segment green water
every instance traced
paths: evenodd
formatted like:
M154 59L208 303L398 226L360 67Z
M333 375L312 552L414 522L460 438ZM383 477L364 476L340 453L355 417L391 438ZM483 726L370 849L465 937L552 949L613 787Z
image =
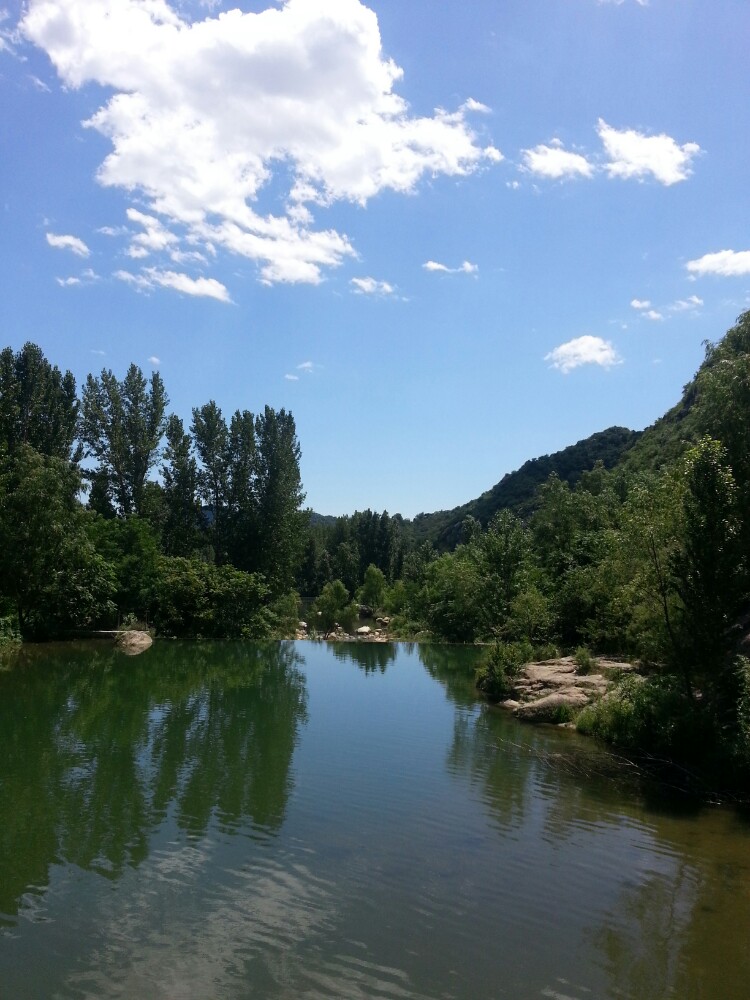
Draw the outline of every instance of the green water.
M0 672L0 997L183 1000L202 998L422 998L598 1000L602 998L745 1000L750 994L750 828L731 810L690 808L660 787L638 781L592 744L566 731L525 727L474 698L471 683L475 651L440 647L164 642L131 659L103 644L29 649Z

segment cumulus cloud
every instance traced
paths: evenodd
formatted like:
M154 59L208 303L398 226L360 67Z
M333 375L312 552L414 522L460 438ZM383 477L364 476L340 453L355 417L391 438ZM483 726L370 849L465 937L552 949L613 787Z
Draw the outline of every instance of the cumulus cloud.
M704 305L704 301L696 295L692 295L685 299L676 301L670 306L670 310L676 312L692 311L701 307Z
M298 381L300 377L294 374L292 374L288 373L284 375L284 379L291 381Z
M154 355L153 355L148 358L149 363L153 365L153 366L157 366L161 364L160 358Z
M352 278L350 284L354 286L354 290L356 294L376 295L380 295L384 296L393 294L395 290L391 284L385 281L379 281L369 276L364 278Z
M58 277L55 279L58 285L62 287L70 287L82 284L81 283L81 279L75 276L71 276L63 279L63 278Z
M479 266L466 260L458 267L452 268L442 263L429 260L421 266L429 272L436 272L452 274L464 273L467 274L478 274Z
M93 81L113 94L85 123L109 140L112 149L98 169L98 182L139 196L151 221L137 220L143 229L129 245L131 258L157 252L158 237L168 241L159 252L190 250L205 254L218 248L257 262L263 282L319 282L325 270L355 254L348 237L334 230L315 228L313 212L340 200L362 204L384 190L412 194L423 178L442 174L461 178L503 158L493 145L483 145L466 116L488 110L472 97L453 112L437 108L431 116L415 116L395 90L403 71L383 53L377 15L359 0L288 0L257 13L233 9L190 22L165 0L29 0L20 27L26 37L46 52L66 87L77 88ZM272 214L271 180L286 184L284 213Z
M322 366L312 361L308 360L301 363L296 366L297 370L300 370L309 374L311 374L318 368Z
M647 309L643 314L647 319L654 321L661 321L664 319L663 314L658 311L654 309Z
M686 180L691 174L691 161L701 151L698 143L690 142L680 145L671 137L665 134L647 135L632 129L618 130L607 124L603 119L599 119L597 130L608 158L605 168L610 177L641 179L649 175L667 186Z
M595 336L589 335L583 335L559 346L545 356L544 360L548 361L551 367L556 369L565 374L583 365L593 364L607 369L622 362L622 360L611 343Z
M156 268L146 268L138 274L134 274L125 270L117 270L113 276L141 290L150 290L156 287L170 288L177 291L191 296L212 298L225 303L231 302L228 290L222 283L215 279L202 277L193 278L186 274L172 271L163 271Z
M641 300L634 298L630 302L631 307L637 310L643 310L648 309L652 306L650 300Z
M580 177L591 178L594 172L594 165L587 160L583 155L565 150L560 140L554 139L550 145L541 144L531 149L522 150L523 161L527 170L537 175L552 179L558 179Z
M744 251L722 250L714 253L707 254L698 259L689 261L685 267L691 274L701 276L709 274L724 276L740 276L750 274L750 251Z
M66 249L71 251L78 256L86 258L90 255L90 251L87 245L79 238L71 235L58 235L47 231L46 236L47 242L51 247L61 249Z

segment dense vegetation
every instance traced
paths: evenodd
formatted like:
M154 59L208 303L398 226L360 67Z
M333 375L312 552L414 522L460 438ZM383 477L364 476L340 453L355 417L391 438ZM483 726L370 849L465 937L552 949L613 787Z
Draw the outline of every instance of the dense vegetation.
M79 400L72 376L51 366L34 345L0 354L0 595L5 632L35 639L131 616L152 622L162 634L255 637L289 633L298 615L298 593L310 601L318 632L352 626L362 606L391 616L396 635L493 644L481 680L487 691L500 695L524 660L560 649L610 653L641 661L644 675L625 679L612 696L583 714L579 726L618 743L693 762L710 760L728 776L750 775L750 677L747 653L750 613L750 313L745 313L719 344L707 346L705 360L677 406L641 435L615 427L553 456L534 460L466 507L410 521L370 510L339 518L322 518L303 511L295 421L287 411L236 412L227 423L214 401L194 409L189 430L176 415L167 416L167 394L158 373L149 380L133 365L121 382L108 370L87 379Z
M149 379L133 364L121 381L109 370L87 378L79 400L73 376L51 365L35 345L28 343L16 354L9 347L0 354L0 596L5 634L38 639L60 635L82 627L109 627L127 618L154 624L161 633L212 636L265 636L288 631L298 612L293 588L304 540L306 516L301 510L300 453L292 414L267 408L259 415L237 410L228 424L214 401L194 409L189 433L176 415L167 416L168 397L158 372ZM148 477L158 468L160 481Z

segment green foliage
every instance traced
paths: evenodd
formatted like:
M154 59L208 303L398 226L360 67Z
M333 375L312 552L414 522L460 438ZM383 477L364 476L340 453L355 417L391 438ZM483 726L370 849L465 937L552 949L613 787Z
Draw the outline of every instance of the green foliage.
M267 606L268 588L259 576L237 570L230 566L219 566L180 557L162 557L158 561L158 574L154 584L154 604L153 621L160 634L169 635L260 639L270 637L278 620L278 614Z
M524 665L533 659L534 651L529 643L494 642L477 670L475 680L477 687L491 698L497 700L503 700L513 695L514 683L520 674Z
M337 579L325 585L321 593L312 606L316 630L325 634L332 632L338 623L344 627L351 626L356 617L357 612L355 607L350 603L348 591L341 580Z
M370 564L365 572L364 583L357 593L357 597L360 603L375 610L380 610L383 606L387 584L386 578L382 571L373 564Z
M201 512L197 494L198 482L197 463L193 454L192 440L184 430L183 422L174 414L169 417L166 426L166 445L162 470L163 485L166 514L163 535L165 554L179 556L189 556L201 547Z
M679 679L671 675L644 678L630 674L624 676L607 696L583 709L576 721L578 730L625 749L636 750L690 762L703 753L709 733L707 719L684 693Z
M418 515L408 528L416 544L429 540L441 550L452 549L461 541L464 523L469 516L485 527L500 510L507 510L526 520L537 507L539 499L538 490L552 475L572 488L587 471L593 469L598 462L606 469L610 469L620 462L638 440L639 433L620 427L611 427L550 456L543 456L526 462L520 469L508 474L497 484L477 499L450 511Z
M107 610L113 586L111 570L95 549L87 533L87 516L76 499L81 486L80 475L70 463L60 458L44 456L22 444L12 456L0 456L0 596L15 607L21 633L24 638L41 638L86 625Z
M0 352L0 447L4 446L11 455L23 446L29 447L43 455L76 462L80 457L79 449L73 449L78 426L78 404L75 379L69 371L63 375L58 368L49 363L38 346L28 342L17 354L9 347Z
M13 613L0 615L0 651L15 648L21 641L21 637L17 615Z
M123 380L119 382L110 370L102 370L100 378L88 376L83 390L82 403L81 438L86 446L86 455L99 461L99 475L105 475L111 491L111 497L117 510L125 516L143 513L143 493L147 475L158 459L158 450L165 423L165 411L168 400L161 376L155 371L148 382L139 367L131 364Z
M597 661L588 648L584 646L580 646L575 650L574 658L578 674L587 675L593 672L597 666Z

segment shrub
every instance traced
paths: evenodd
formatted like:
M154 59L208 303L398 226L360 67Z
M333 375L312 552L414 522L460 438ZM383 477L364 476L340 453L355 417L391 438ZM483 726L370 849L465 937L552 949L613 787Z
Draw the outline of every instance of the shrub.
M578 673L584 675L590 674L597 667L597 661L586 646L580 646L575 650L574 659L577 666Z
M533 652L533 660L540 662L559 658L560 654L560 649L551 643L547 643L541 645L535 646Z
M528 642L514 643L496 642L490 649L484 661L476 671L476 686L490 697L498 700L508 698L513 692L514 682L519 675L525 663L533 659L534 649Z
M630 674L624 676L603 699L585 708L577 718L577 728L582 732L623 748L688 760L701 753L707 737L705 717L685 695L676 678L670 676L645 678Z

